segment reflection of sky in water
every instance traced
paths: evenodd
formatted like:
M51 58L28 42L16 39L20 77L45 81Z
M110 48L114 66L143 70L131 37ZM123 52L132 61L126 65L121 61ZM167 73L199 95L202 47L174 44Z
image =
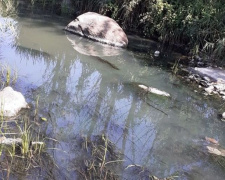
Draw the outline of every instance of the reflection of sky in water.
M202 150L193 144L193 140L206 136L215 137L223 144L224 130L224 125L217 121L216 116L217 112L209 102L203 101L186 86L180 83L178 79L166 71L154 66L148 67L138 62L142 61L136 57L134 53L124 50L119 56L103 57L106 62L116 65L120 70L111 69L109 64L100 62L94 57L85 55L75 51L67 37L62 31L62 26L56 23L24 18L19 20L18 46L13 46L4 42L1 46L1 61L17 69L19 78L23 83L20 88L35 87L35 91L29 95L35 96L40 95L40 115L48 119L46 135L59 141L55 147L67 153L55 150L54 158L65 172L72 158L76 158L74 147L76 143L75 138L78 134L87 135L96 135L107 134L126 159L125 165L138 164L150 169L153 174L163 177L178 171L189 173L196 170L198 175L193 175L194 178L206 176L210 178L219 174L221 170L216 170L203 158L195 155ZM141 93L137 86L139 82L171 93L171 99ZM93 49L93 44L89 45L87 41L82 41L78 37L80 46ZM210 166L211 170L207 173Z
M39 86L51 76L51 71L47 72L45 68L42 67L46 67L46 65L44 57L39 57L37 60L30 56L22 56L15 51L15 48L9 48L8 46L4 46L0 49L2 50L3 61L7 64L14 68L18 73L19 74L19 78L24 78L24 82L25 80L27 84L34 84L37 86ZM51 69L52 69L54 64L53 63L50 63L48 68Z

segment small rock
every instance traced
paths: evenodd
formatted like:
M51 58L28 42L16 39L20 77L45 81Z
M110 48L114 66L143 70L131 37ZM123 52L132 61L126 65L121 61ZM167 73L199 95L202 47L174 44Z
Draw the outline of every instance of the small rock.
M201 81L201 77L197 74L193 74L190 78L198 83Z
M202 78L202 79L208 82L210 82L211 81L209 77L205 76Z
M217 83L219 83L224 84L225 82L225 80L221 78L217 78Z
M217 95L220 94L216 91L212 91L212 93L215 95Z
M225 100L225 96L222 96L222 99Z
M200 86L199 84L199 88L202 88L201 84Z
M223 96L225 96L225 91L219 91L219 94Z
M214 86L210 86L207 88L205 88L205 91L210 95L214 90Z
M208 96L208 93L207 92L203 92L203 95Z
M225 119L225 112L222 113L222 118Z
M204 87L208 87L209 85L207 81L205 80L200 80L199 84L203 86Z
M157 57L159 56L160 52L159 51L155 51L154 56Z
M216 89L220 91L224 91L225 89L225 84L221 84L223 83L214 85Z
M195 79L196 78L200 78L201 77L197 74L194 74Z
M0 107L3 114L3 116L11 117L16 115L22 108L30 108L25 100L24 96L19 92L15 91L10 87L6 87L1 91L0 92Z
M195 80L198 84L201 80L201 78L196 78Z
M194 76L193 75L189 75L189 77L187 77L191 80L194 80Z

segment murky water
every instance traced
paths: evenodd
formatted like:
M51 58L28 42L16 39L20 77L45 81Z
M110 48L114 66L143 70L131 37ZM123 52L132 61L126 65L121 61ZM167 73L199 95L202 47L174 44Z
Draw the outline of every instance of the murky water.
M179 179L224 179L225 173L221 166L206 153L204 153L201 144L201 139L206 136L217 139L221 144L225 145L224 135L225 124L219 121L217 117L217 106L197 93L193 92L193 88L179 79L163 68L157 66L149 65L155 59L124 49L118 49L106 47L74 35L65 33L62 29L69 22L36 16L18 17L14 19L16 24L16 34L1 34L0 51L0 57L1 63L6 64L17 72L18 78L15 88L23 93L31 104L35 104L36 98L39 97L39 112L41 117L47 118L48 122L41 122L45 129L42 133L48 137L58 141L47 140L47 152L53 162L46 162L47 165L32 174L27 175L27 178L46 179L80 179L80 175L77 171L76 163L82 160L83 155L79 146L78 137L95 137L103 134L110 139L115 146L116 151L121 154L120 160L125 160L116 168L120 179L148 179L142 173L155 175L162 178L177 174ZM171 94L171 99L151 94L145 94L138 88L138 84L143 84L157 88ZM0 22L4 24L3 17ZM18 173L13 176L18 177Z

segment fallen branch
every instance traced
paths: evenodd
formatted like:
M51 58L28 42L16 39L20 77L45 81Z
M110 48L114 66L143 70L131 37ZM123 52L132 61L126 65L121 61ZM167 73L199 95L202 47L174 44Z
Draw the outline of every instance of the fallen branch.
M223 149L219 147L210 146L206 146L207 149L209 153L219 156L221 156L225 157L225 149Z
M154 94L163 96L170 97L170 94L164 91L162 91L158 89L151 87L150 87L143 85L138 85L138 86L146 91Z

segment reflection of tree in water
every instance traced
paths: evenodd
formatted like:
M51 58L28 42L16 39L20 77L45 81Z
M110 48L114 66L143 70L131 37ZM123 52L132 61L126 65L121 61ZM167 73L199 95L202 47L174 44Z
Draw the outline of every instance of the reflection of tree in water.
M39 50L32 49L28 48L18 45L14 45L17 53L22 54L24 58L25 57L27 59L35 59L35 61L39 61L38 60L43 58L47 60L51 59L50 58L50 54L46 52Z
M77 53L67 54L59 54L54 57L47 57L47 54L43 53L45 58L46 67L45 71L48 75L42 85L36 90L35 95L40 95L39 109L41 114L49 120L46 135L57 139L60 143L50 142L48 147L65 150L72 156L74 155L73 143L72 139L79 133L88 135L89 136L103 134L107 135L122 153L122 157L125 161L121 166L122 169L125 165L136 164L143 164L157 172L163 164L159 162L160 158L157 158L158 152L164 153L165 142L169 141L170 133L171 135L176 128L178 137L182 132L186 133L185 128L180 130L179 127L185 127L185 119L188 116L183 116L178 110L183 108L188 115L193 112L188 110L189 105L173 100L166 100L159 97L148 95L151 98L144 98L138 92L137 86L129 84L129 81L134 81L131 76L138 76L130 69L126 67L126 63L121 63L115 60L116 66L119 70L105 66L102 68L101 64L93 65L91 57ZM180 120L177 125L173 127L173 123L168 122L168 128L158 127L157 123L170 118L159 110L167 111L169 106L176 106L180 106L173 117L178 118L182 117L184 120ZM51 152L58 163L64 158L65 161L70 161L65 157L58 157L57 150ZM173 147L180 151L186 147L186 145L179 146L178 140ZM41 58L42 54L37 52L30 53L35 59ZM139 70L141 76L145 68ZM27 50L21 53L29 53ZM129 54L126 58L132 58ZM207 109L201 109L202 113ZM74 172L69 172L69 176ZM152 107L147 104L155 105ZM136 62L130 62L135 65ZM198 106L196 103L193 107ZM65 164L59 165L63 167ZM50 64L54 67L51 68Z
M97 67L90 66L90 63L81 61L80 58L85 58L86 56L79 55L74 59L67 55L58 55L55 60L46 59L46 64L51 63L48 61L54 61L54 68L45 70L51 75L35 93L40 95L40 101L39 105L40 113L43 113L43 116L48 116L49 122L50 122L47 134L58 139L63 138L66 143L70 144L70 140L64 137L68 135L71 137L80 131L81 132L91 135L102 133L109 134L115 142L122 143L122 151L125 152L128 146L132 145L133 157L134 162L137 145L133 142L138 138L135 133L135 129L147 115L149 111L147 110L146 115L142 114L146 109L145 103L132 92L121 83L117 74L115 74L115 77L104 76L105 72L101 73L102 70ZM127 99L121 108L118 102L122 99ZM34 56L36 59L41 53ZM60 127L63 127L63 132L60 131ZM58 148L59 147L56 143L54 147ZM114 83L105 83L108 82L112 82L112 77ZM74 74L79 77L73 77ZM151 137L152 131L149 131ZM138 119L134 116L137 115Z

